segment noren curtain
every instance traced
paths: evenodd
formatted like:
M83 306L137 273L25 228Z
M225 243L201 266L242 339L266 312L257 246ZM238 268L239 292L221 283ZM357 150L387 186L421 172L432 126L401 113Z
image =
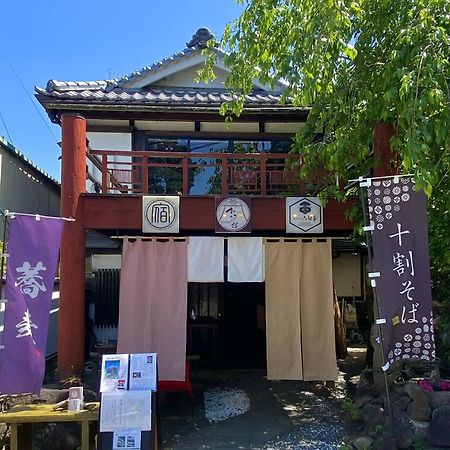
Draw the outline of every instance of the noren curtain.
M241 283L244 282L264 282L264 267L263 244L262 237L228 237L228 281Z
M268 379L277 380L283 379L296 380L303 379L301 339L300 304L299 300L300 294L300 267L299 248L296 242L273 242L267 241L265 250L266 282L266 328L267 350L267 369Z
M333 310L333 297L331 263L331 241L326 239L268 239L265 244L266 266L266 314L267 366L268 378L275 380L287 379L292 380L335 380L337 376L337 365L335 353Z
M188 282L224 282L224 237L213 237L189 236L188 253Z
M324 380L337 380L337 366L335 346L333 295L331 239L316 239L301 243L302 253L302 265L300 289L300 298L302 325L303 375L305 381Z
M118 353L158 352L158 368L160 380L170 380L185 381L186 343L187 279L187 243L178 241L160 242L156 238L150 241L138 239L134 242L124 240L123 247L119 306Z

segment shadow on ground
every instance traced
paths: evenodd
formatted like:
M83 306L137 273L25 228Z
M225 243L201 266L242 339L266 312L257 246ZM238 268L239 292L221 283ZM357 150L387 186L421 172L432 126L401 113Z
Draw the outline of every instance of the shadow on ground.
M200 388L196 392L193 400L180 394L161 394L161 423L163 450L194 450L209 449L234 450L238 449L267 450L338 449L344 434L344 422L342 404L347 392L346 380L359 373L363 367L365 355L363 349L350 349L349 357L341 361L339 379L333 388L322 384L297 381L267 381L263 370L199 372L196 380ZM244 414L216 423L210 423L206 420L203 391L213 388L219 390L237 389L245 392L250 400L250 409Z

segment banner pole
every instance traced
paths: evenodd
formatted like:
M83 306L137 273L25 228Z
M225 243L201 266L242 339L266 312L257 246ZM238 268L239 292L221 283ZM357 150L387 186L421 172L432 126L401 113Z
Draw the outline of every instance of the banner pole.
M380 306L376 288L371 285L374 297L375 315L375 323L377 324L380 348L383 365L382 370L383 371L387 405L388 409L390 433L393 440L394 438L394 432L392 412L387 373L387 368L385 368L386 362L383 345L383 335L381 323L377 323L377 319L381 319L380 314ZM365 231L365 233L368 251L369 264L371 272L374 272L373 259L372 255L373 249L371 231ZM366 200L363 186L360 186L360 193L363 215L363 222L365 225L371 223L368 220L368 215L366 205Z
M0 300L6 300L2 298L2 294L4 291L6 296L6 281L4 282L3 271L4 273L6 258L7 257L6 250L6 239L8 219L7 215L9 211L0 209L0 213L3 217L4 226L2 236L2 247L0 257ZM4 350L3 339L3 334L0 343L0 350ZM0 365L2 359L0 354ZM6 304L5 306L5 313L6 311ZM4 313L4 318L6 315Z
M3 215L4 227L2 237L2 248L0 266L0 296L1 298L1 293L3 290L3 274L5 265L6 257L6 236L8 220L7 219L8 211L6 211L0 210L2 217Z

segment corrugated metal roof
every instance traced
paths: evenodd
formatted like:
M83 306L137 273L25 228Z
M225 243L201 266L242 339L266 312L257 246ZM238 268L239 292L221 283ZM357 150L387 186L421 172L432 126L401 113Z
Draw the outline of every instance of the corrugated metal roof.
M7 141L4 137L0 136L0 146L9 152L23 161L28 165L38 172L43 176L49 181L54 184L60 189L60 182L53 177L45 171L39 167L25 155L18 150L14 145Z

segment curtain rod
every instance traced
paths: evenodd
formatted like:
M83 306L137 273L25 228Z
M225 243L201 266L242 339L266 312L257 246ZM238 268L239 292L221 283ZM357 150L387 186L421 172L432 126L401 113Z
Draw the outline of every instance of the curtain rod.
M390 175L374 177L360 177L356 179L353 179L347 181L349 182L355 182L369 180L374 180L392 178L412 177L415 175L413 174L402 174L400 175Z
M243 235L237 236L172 236L174 235L166 236L126 236L110 236L111 239L116 239L120 240L127 239L138 239L142 240L159 239L167 239L165 240L176 239L180 240L184 239L188 239L191 237L220 237L226 240L230 238L241 237L260 237L263 239L322 239L341 240L345 240L350 238L342 237L320 236L297 235L287 236L247 236Z
M38 214L22 213L11 212L7 210L4 211L4 216L13 218L16 216L22 216L35 217L37 221L41 218L51 219L68 221L73 222L77 219L71 218L50 216Z

